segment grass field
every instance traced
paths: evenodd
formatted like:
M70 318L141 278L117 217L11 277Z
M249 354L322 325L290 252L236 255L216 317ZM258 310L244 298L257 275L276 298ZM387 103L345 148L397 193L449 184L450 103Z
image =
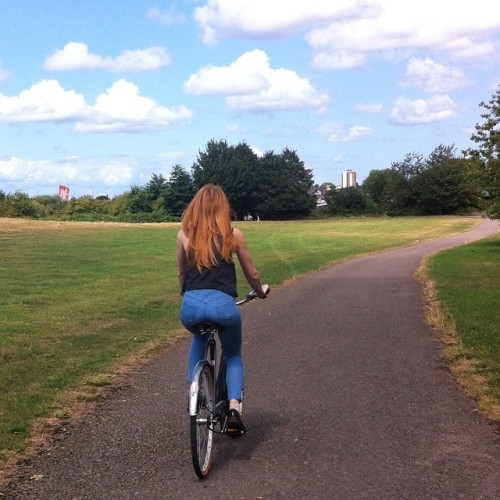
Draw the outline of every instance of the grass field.
M0 464L15 454L26 450L36 422L43 427L48 417L65 418L81 405L93 399L103 386L110 384L116 371L128 361L163 348L180 332L176 309L180 303L175 262L175 239L179 226L174 224L142 225L41 222L0 218L0 284ZM265 222L241 223L254 259L264 281L274 287L335 262L358 255L444 236L468 229L479 221L469 218L438 217L434 218L368 218L298 222ZM239 292L244 293L248 287L239 275Z
M496 236L443 252L431 258L428 263L427 272L434 283L433 292L439 307L437 311L430 311L431 321L438 324L446 346L444 354L454 375L470 396L477 400L481 410L494 420L500 421L500 233Z

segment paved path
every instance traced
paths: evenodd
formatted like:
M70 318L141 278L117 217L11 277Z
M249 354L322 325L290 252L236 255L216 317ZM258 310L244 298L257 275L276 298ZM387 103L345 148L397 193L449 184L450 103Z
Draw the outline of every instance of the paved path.
M430 253L488 235L498 230L498 223L487 221L474 230L442 241L433 241L340 264L274 292L266 301L256 301L244 306L247 383L244 418L249 432L240 440L219 439L215 466L208 480L199 482L191 468L187 430L185 368L188 344L184 339L129 379L129 385L120 388L102 402L96 412L83 421L67 428L51 448L24 466L23 476L4 498L48 500L105 499L337 499L341 500L380 499L500 499L500 462L498 436L493 426L476 412L474 403L466 398L441 361L439 341L425 323L420 285L412 276L422 258Z

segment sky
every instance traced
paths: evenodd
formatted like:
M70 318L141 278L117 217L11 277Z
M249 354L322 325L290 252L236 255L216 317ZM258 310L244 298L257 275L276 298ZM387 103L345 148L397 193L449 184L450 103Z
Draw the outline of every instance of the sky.
M224 140L230 145L245 143L259 155L269 151L279 154L286 148L296 151L317 184L329 182L339 186L343 170L355 170L360 185L372 170L388 168L411 152L428 156L438 145L455 146L457 154L475 144L470 141L475 125L482 122L480 102L488 102L500 86L500 3L483 0L468 2L446 0L125 0L0 0L0 189L6 193L22 191L32 196L58 193L59 185L69 186L71 197L106 195L112 197L146 184L154 173L168 177L176 164L189 171L210 140Z

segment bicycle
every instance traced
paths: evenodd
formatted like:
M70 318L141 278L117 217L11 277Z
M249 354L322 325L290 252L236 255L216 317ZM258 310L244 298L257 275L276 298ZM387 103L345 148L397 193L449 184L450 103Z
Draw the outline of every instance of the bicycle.
M212 322L204 322L198 326L200 334L209 336L206 355L204 361L199 361L195 368L192 382L190 386L189 401L190 431L190 438L192 461L196 475L201 479L206 478L212 466L214 455L213 456L214 434L226 434L229 407L227 397L226 374L226 364L222 349L217 349L216 340L220 326ZM257 297L256 292L252 291L246 294L245 298L237 302L239 306ZM240 413L242 404L240 402Z

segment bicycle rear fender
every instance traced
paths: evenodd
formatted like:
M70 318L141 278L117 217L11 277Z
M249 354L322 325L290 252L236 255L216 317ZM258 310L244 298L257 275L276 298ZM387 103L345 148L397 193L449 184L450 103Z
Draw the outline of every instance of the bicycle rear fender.
M190 384L189 401L189 416L196 416L199 386L198 382L200 377L200 374L204 367L206 365L210 366L210 364L207 360L203 360L198 362L195 368L191 385Z

